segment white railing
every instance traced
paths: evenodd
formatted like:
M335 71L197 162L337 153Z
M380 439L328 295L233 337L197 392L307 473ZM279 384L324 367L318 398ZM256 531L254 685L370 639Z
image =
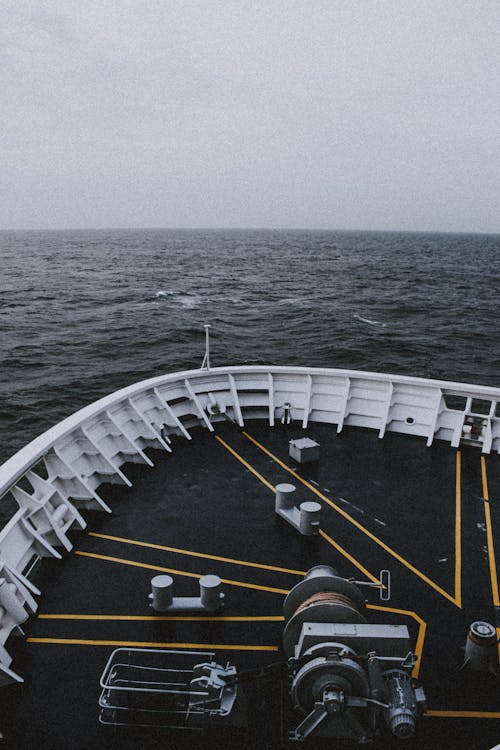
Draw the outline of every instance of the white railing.
M0 683L22 679L9 669L11 660L4 646L7 638L37 607L33 594L40 594L24 573L33 560L45 556L61 557L56 547L72 548L66 532L75 524L84 529L85 522L77 508L111 511L97 491L102 482L131 483L120 467L127 462L153 463L145 451L150 446L171 451L169 435L176 434L191 440L189 429L197 424L212 431L214 422L228 418L243 427L245 420L256 418L266 419L271 427L279 420L299 422L305 430L311 421L335 424L339 433L345 425L376 429L381 439L388 430L423 437L429 447L435 439L448 441L453 448L465 443L480 447L483 452L500 451L500 389L465 384L355 371L313 368L253 366L206 369L176 373L143 381L109 395L70 416L27 445L0 468L0 499L10 492L20 509L0 533Z

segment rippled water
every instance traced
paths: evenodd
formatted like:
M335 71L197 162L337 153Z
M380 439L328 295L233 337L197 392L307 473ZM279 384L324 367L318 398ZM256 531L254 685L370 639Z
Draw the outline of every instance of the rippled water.
M498 293L500 286L500 236L296 231L112 231L30 232L0 232L1 275L0 328L2 333L0 407L1 446L0 460L5 460L32 438L85 404L132 382L171 371L200 366L204 351L203 323L212 323L212 365L268 363L346 367L500 385L500 334L498 326Z

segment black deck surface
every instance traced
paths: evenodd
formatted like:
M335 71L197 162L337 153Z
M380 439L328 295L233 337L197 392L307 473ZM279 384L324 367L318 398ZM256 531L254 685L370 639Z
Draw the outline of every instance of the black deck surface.
M491 542L500 526L500 468L497 456L482 459L478 450L463 448L459 453L439 443L427 449L422 440L390 434L381 441L373 431L347 428L338 436L333 426L314 425L305 432L321 444L320 464L298 467L288 456L288 440L305 434L297 426L268 428L263 422L250 422L244 432L231 423L218 423L215 435L203 429L192 430L193 440L174 439L172 455L153 451L154 470L131 464L124 468L134 487L108 486L100 489L115 513L91 513L86 533L74 534L75 548L62 562L45 559L37 575L42 594L37 615L26 625L27 640L10 640L14 669L25 677L25 685L5 689L1 747L86 750L92 748L216 748L287 748L286 732L300 721L289 710L286 689L273 677L247 683L229 725L200 735L148 729L112 728L98 723L99 679L110 653L121 644L215 650L220 664L228 660L241 669L285 659L280 647L283 624L280 620L226 621L223 617L280 617L284 595L313 564L331 563L342 576L365 580L387 567L392 573L392 598L381 603L375 590L366 589L371 622L407 625L419 657L418 673L428 699L428 714L420 720L417 737L402 745L408 748L490 748L500 742L500 695L498 678L459 669L469 625L479 619L499 625L493 571L497 567ZM162 567L174 571L175 596L197 596L197 576L213 572L225 580L225 609L220 617L152 620L112 619L117 616L152 617L148 601L151 579ZM322 503L322 536L312 539L301 536L274 513L274 495L263 479L273 486L285 481L297 485L297 501L314 500ZM375 748L394 747L398 744L386 735L374 743ZM288 572L250 566L248 562L296 571ZM285 467L291 467L306 483L291 475ZM207 555L223 556L231 561L212 560ZM99 619L81 619L75 615L103 616ZM338 742L328 747L354 746Z

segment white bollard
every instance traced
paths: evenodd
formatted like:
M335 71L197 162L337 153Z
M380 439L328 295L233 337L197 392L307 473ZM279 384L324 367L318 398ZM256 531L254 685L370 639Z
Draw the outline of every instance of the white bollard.
M157 575L151 579L152 593L148 596L152 601L151 606L157 611L166 611L172 605L173 599L173 580L171 576L167 575Z
M306 535L311 535L318 534L320 526L321 505L319 503L311 501L307 501L300 504L300 518L299 525L300 533Z
M221 588L221 579L216 575L208 574L199 579L200 591L200 598L202 606L209 611L215 611L221 607L223 602L223 595L220 590Z
M294 485L286 483L276 485L275 490L275 511L279 512L283 510L288 510L294 507L294 494L296 489Z

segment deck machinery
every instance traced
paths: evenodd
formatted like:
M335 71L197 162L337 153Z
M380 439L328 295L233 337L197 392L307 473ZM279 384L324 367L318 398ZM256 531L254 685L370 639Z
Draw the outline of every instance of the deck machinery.
M400 740L413 736L418 716L425 709L425 696L422 688L413 681L410 673L415 663L406 626L367 624L364 596L356 584L341 577L328 565L319 565L309 570L305 577L289 593L284 602L285 627L283 637L284 651L290 657L291 675L291 696L295 709L305 717L290 734L290 739L300 741L310 736L355 740L361 744L367 743L380 733L383 723Z
M201 727L229 716L237 697L238 683L268 673L288 681L289 693L300 722L288 733L288 740L299 742L311 738L351 740L360 744L368 744L386 727L396 738L404 740L413 736L418 716L425 708L425 696L422 688L413 681L410 673L415 663L406 626L367 623L364 596L356 584L340 576L329 565L319 565L310 569L303 579L287 595L283 606L285 623L282 645L288 660L255 670L241 671L228 664L224 667L214 661L214 654L182 651L159 651L143 649L118 649L111 655L101 680L101 723L119 725L168 726L179 729Z

